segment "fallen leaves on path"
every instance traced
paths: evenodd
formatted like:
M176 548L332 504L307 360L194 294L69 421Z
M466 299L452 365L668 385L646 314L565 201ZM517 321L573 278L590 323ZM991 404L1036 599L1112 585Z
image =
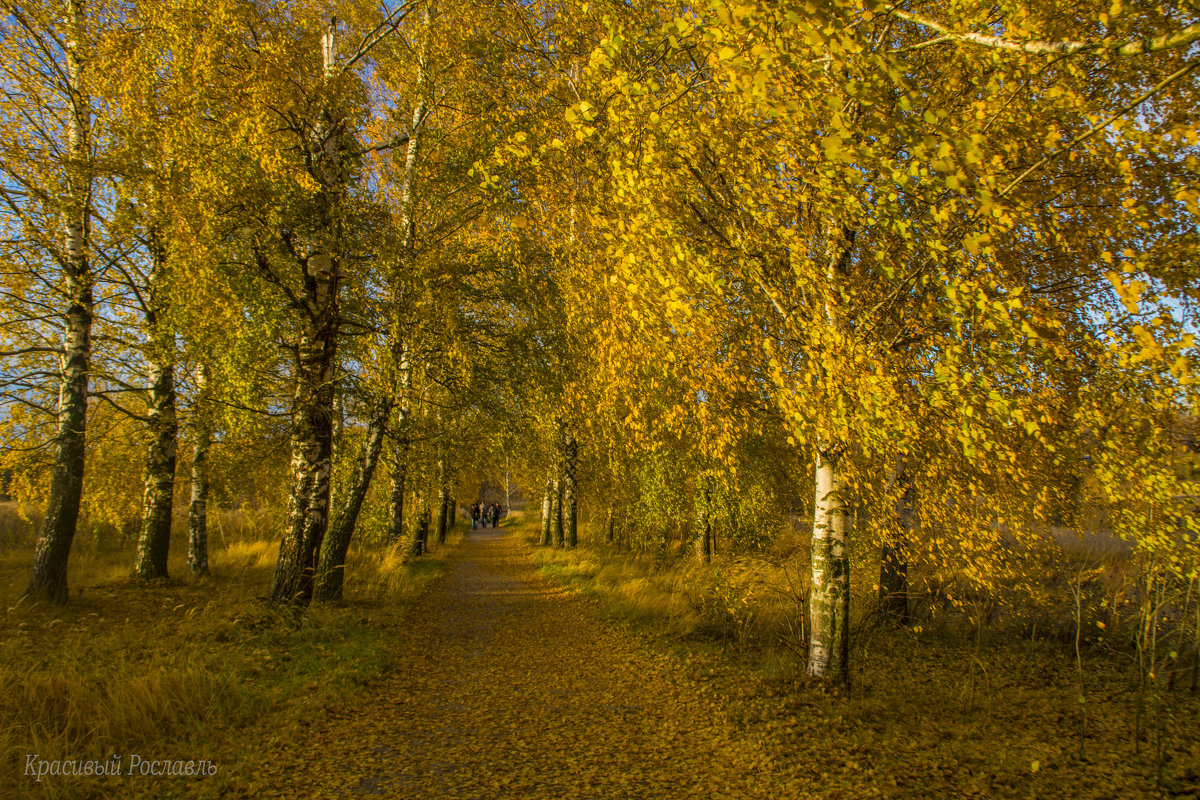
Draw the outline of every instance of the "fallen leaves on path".
M1159 797L1147 775L1120 752L1097 752L1086 766L1072 763L1072 720L1068 717L1048 733L1032 725L1020 704L1004 704L978 717L962 714L962 700L948 684L904 702L897 693L863 689L852 700L797 679L770 679L727 659L663 641L604 620L594 600L569 592L540 574L519 535L491 532L473 535L447 556L446 573L397 624L394 668L379 682L356 693L331 712L317 712L299 732L279 732L251 745L258 751L230 774L226 797L304 797L479 798L815 798L845 800L874 797ZM943 676L957 668L934 670L914 646L908 667ZM1193 771L1176 764L1178 797L1189 797ZM1196 752L1183 749L1178 757L1195 764Z
M501 533L472 536L449 562L447 574L423 599L406 630L397 630L398 660L395 669L359 707L347 708L315 724L302 739L268 743L275 750L248 782L234 781L234 796L390 796L410 798L585 797L763 797L765 786L791 786L793 796L802 794L794 779L768 775L773 762L750 741L743 740L724 712L670 654L655 651L624 630L598 620L586 603L540 576L518 538Z

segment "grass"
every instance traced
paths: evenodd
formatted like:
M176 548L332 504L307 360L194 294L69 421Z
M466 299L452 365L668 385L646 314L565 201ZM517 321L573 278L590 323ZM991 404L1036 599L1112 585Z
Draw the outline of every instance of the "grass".
M789 621L801 601L802 576L793 564L780 565L746 559L709 568L688 560L664 564L661 558L631 554L616 554L583 548L572 551L539 549L534 557L545 574L575 589L600 598L602 608L613 618L640 624L666 636L680 639L701 638L720 640L725 647L740 651L776 639L783 641L797 632L789 628Z
M406 564L398 554L383 547L353 546L348 559L345 605L317 605L303 613L273 609L264 602L279 545L258 535L263 522L225 515L225 536L212 536L211 578L191 577L184 562L182 536L175 538L168 582L146 585L127 579L133 560L132 543L83 537L70 565L71 602L65 607L27 604L20 599L31 561L30 535L18 533L11 509L0 509L0 603L0 682L0 786L18 787L25 796L40 798L113 796L212 796L255 771L255 749L246 745L264 738L302 735L308 721L337 707L389 668L393 641L406 609L442 570L441 553ZM207 760L218 764L217 775L201 778L45 777L39 782L24 776L27 758L106 760L116 753L127 767L132 754L148 760Z
M926 601L912 629L878 627L869 613L874 592L872 564L858 564L852 595L856 611L850 687L831 691L806 679L804 624L807 564L799 552L788 559L718 559L707 567L685 557L639 556L588 543L573 551L536 548L533 555L546 576L593 598L608 618L651 635L678 655L713 691L723 693L750 737L761 737L760 746L790 759L803 750L834 779L892 796L1200 797L1200 698L1183 687L1159 694L1158 741L1148 699L1140 696L1129 631L1107 630L1102 638L1091 620L1082 652L1085 690L1081 704L1069 596L1069 571L1085 558L1103 565L1092 600L1095 614L1126 567L1122 553L1104 542L1082 542L1060 562L1046 563L1035 608L1009 608L984 631L966 623L968 610Z

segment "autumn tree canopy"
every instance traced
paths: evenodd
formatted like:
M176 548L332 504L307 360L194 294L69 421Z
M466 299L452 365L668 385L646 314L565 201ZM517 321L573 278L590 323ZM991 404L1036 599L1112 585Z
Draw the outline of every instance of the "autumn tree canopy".
M909 566L935 563L956 571L960 596L989 596L1050 527L1083 531L1088 503L1162 575L1196 570L1195 510L1174 454L1195 420L1200 10L1191 2L700 2L334 2L31 0L0 11L0 375L0 441L11 492L46 506L28 595L65 602L69 553L81 520L137 521L135 578L165 578L172 517L188 508L192 569L205 570L205 508L214 501L278 508L279 558L270 598L280 605L339 598L351 536L387 538L417 555L484 479L511 479L544 518L543 540L694 552L703 560L757 550L800 516L811 535L808 672L835 680L847 674L851 564L875 558L883 607L902 622Z

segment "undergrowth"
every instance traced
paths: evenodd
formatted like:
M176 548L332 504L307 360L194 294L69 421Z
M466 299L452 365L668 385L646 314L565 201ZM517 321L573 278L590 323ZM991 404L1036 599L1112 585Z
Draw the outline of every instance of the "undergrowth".
M72 595L67 606L30 605L20 599L32 560L27 537L7 536L7 548L1 551L0 682L0 786L17 787L22 795L37 798L112 796L217 796L229 782L254 770L257 740L302 735L309 722L352 698L355 689L386 673L403 612L443 569L440 552L407 564L398 552L382 547L353 546L348 560L345 604L315 605L303 612L271 608L265 601L279 544L235 529L215 538L210 554L212 577L197 578L190 575L177 537L167 582L143 584L127 579L134 558L130 543L85 547L73 554L69 579ZM29 759L109 761L116 754L126 772L132 757L162 761L205 761L216 764L216 774L202 777L82 776L33 778L25 775Z
M576 551L535 547L532 555L546 576L595 600L603 615L663 641L713 691L728 694L728 705L750 730L763 731L784 751L797 736L828 739L829 765L852 765L857 785L875 785L892 796L1200 797L1200 698L1183 684L1162 696L1157 730L1144 721L1137 690L1138 673L1128 631L1112 621L1115 598L1120 595L1121 554L1068 554L1073 559L1091 558L1100 577L1091 588L1096 619L1088 619L1080 650L1084 690L1081 694L1071 618L1069 572L1047 571L1028 608L1004 607L1003 613L950 602L935 591L955 576L914 572L914 582L921 592L911 627L882 626L873 611L875 588L868 559L859 562L852 590L854 614L850 685L834 690L805 678L807 567L802 548L790 548L787 558L719 558L706 566L687 556L622 552L585 541Z

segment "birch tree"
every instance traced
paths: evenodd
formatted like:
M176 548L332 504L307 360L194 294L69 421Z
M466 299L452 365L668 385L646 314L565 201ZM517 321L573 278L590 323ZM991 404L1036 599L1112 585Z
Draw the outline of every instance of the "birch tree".
M33 280L27 285L39 295L46 290L48 300L10 322L63 320L61 344L39 343L41 334L9 348L9 358L57 353L58 396L48 501L26 594L33 599L64 603L68 598L67 564L78 521L83 484L91 361L94 275L91 262L95 139L89 82L95 33L82 0L70 0L62 7L37 4L6 5L2 31L5 56L3 185L2 194L12 243L6 261ZM34 386L14 381L10 372L8 399L36 405ZM18 368L12 372L33 377L34 373Z

